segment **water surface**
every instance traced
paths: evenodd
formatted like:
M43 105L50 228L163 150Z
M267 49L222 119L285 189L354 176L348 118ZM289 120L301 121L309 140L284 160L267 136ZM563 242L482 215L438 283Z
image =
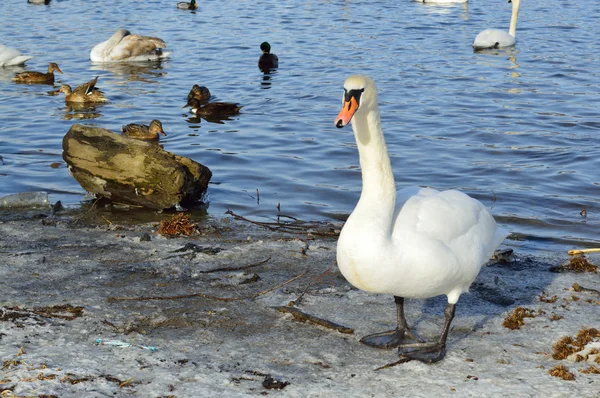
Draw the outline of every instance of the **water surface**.
M26 69L45 70L49 62L57 62L64 72L56 81L74 86L100 75L98 85L112 102L89 110L66 107L63 96L49 96L50 85L15 85L10 79L19 68L0 69L0 195L24 191L44 190L67 205L78 206L85 198L84 191L70 176L62 158L61 139L73 123L83 123L119 131L122 124L160 119L169 136L163 140L164 148L207 165L214 172L209 191L209 213L218 216L228 209L249 217L272 220L280 212L307 220L325 220L343 217L351 212L360 194L360 170L352 129L337 130L333 122L340 108L343 80L352 73L368 73L378 84L382 122L399 187L416 184L441 189L458 188L484 202L500 222L524 240L508 242L525 250L557 250L600 243L599 189L600 146L596 137L599 132L599 56L593 40L600 32L598 13L590 12L587 2L522 1L516 48L474 53L470 45L478 32L489 27L508 29L511 6L504 1L473 0L467 5L430 5L409 1L236 1L234 5L217 1L202 2L197 12L177 10L173 0L100 2L53 0L49 6L28 5L25 1L3 1L0 6L0 41L34 57ZM90 48L109 37L120 26L136 33L163 37L172 53L170 60L154 65L93 65L89 60ZM208 86L216 100L242 103L242 114L217 123L191 118L181 106L194 83ZM257 67L260 42L268 40L281 61L279 70L264 75ZM579 214L585 207L587 218Z

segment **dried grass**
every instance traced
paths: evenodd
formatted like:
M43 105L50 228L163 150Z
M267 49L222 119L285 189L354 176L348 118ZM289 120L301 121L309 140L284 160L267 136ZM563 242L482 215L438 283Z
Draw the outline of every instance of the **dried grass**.
M189 214L183 213L177 213L170 218L166 220L162 220L158 229L158 233L164 236L170 237L182 235L189 236L195 231L195 225L190 222L190 218Z
M537 315L534 310L523 307L516 307L510 314L506 316L503 322L503 326L512 330L519 329L524 325L524 318L535 318Z
M564 380L573 380L575 379L575 375L571 372L570 372L568 368L561 364L554 367L549 370L548 372L551 376L563 379Z

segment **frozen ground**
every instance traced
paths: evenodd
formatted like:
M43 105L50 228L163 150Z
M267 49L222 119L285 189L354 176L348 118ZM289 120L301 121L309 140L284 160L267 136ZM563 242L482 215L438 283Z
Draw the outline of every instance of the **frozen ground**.
M461 297L449 339L448 354L444 360L431 366L414 361L380 370L374 370L398 359L395 352L369 348L358 343L360 336L392 327L395 320L393 298L361 292L349 286L335 267L315 282L315 278L331 265L335 257L335 239L323 238L305 240L231 220L207 220L196 237L167 239L157 234L152 223L121 227L72 224L68 218L38 219L23 215L0 218L0 282L2 298L0 305L0 396L55 397L232 397L265 395L287 397L465 397L600 397L600 375L582 373L591 363L552 360L552 346L562 335L574 336L581 328L600 327L600 297L594 292L573 292L573 282L590 289L600 289L600 274L550 273L549 268L566 260L566 254L548 258L519 257L512 263L485 266L469 293ZM408 300L407 317L421 335L437 336L443 323L444 296L428 300ZM297 299L304 290L309 289L297 305L302 311L356 330L346 335L331 329L297 321L273 308ZM502 327L503 318L520 305L538 312L516 331ZM572 382L550 376L547 370L562 363L576 376ZM546 297L558 296L554 303L538 300L543 291ZM223 301L222 298L255 297L242 300ZM139 298L171 296L165 300ZM135 298L128 302L109 298ZM151 241L140 240L148 233ZM120 348L117 342L131 344Z

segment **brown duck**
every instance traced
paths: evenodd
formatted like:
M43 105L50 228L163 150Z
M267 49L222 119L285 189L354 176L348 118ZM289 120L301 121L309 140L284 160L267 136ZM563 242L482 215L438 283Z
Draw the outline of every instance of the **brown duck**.
M95 87L98 77L98 76L86 83L77 87L73 91L69 85L65 84L60 87L59 92L65 93L65 101L68 102L90 103L95 102L108 102L108 100L103 94L100 90Z
M188 94L187 98L187 102L188 101L184 107L189 106L190 106L190 102L192 99L196 99L200 101L206 101L210 99L211 95L211 94L208 88L204 86L200 86L196 84L192 87L192 88Z
M155 119L150 122L150 125L136 124L129 124L122 127L122 131L125 136L132 138L143 140L159 140L159 133L165 136L168 135L163 131L162 123L158 120Z
M238 114L242 107L235 103L219 102L212 102L204 103L197 99L193 98L187 102L191 108L191 112L197 115L212 115L225 116L234 115Z
M40 72L34 71L26 71L18 73L14 76L13 80L18 83L32 83L49 84L53 84L55 79L54 70L62 74L63 73L56 63L51 62L48 67L47 73Z

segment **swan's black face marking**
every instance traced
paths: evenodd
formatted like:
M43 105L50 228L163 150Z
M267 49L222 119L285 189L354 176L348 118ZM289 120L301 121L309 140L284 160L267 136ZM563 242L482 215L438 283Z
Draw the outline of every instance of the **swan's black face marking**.
M359 105L360 103L360 98L365 89L361 88L362 89L358 89L348 90L344 89L344 98L346 104L347 102L349 107L350 106L350 102L353 97Z

